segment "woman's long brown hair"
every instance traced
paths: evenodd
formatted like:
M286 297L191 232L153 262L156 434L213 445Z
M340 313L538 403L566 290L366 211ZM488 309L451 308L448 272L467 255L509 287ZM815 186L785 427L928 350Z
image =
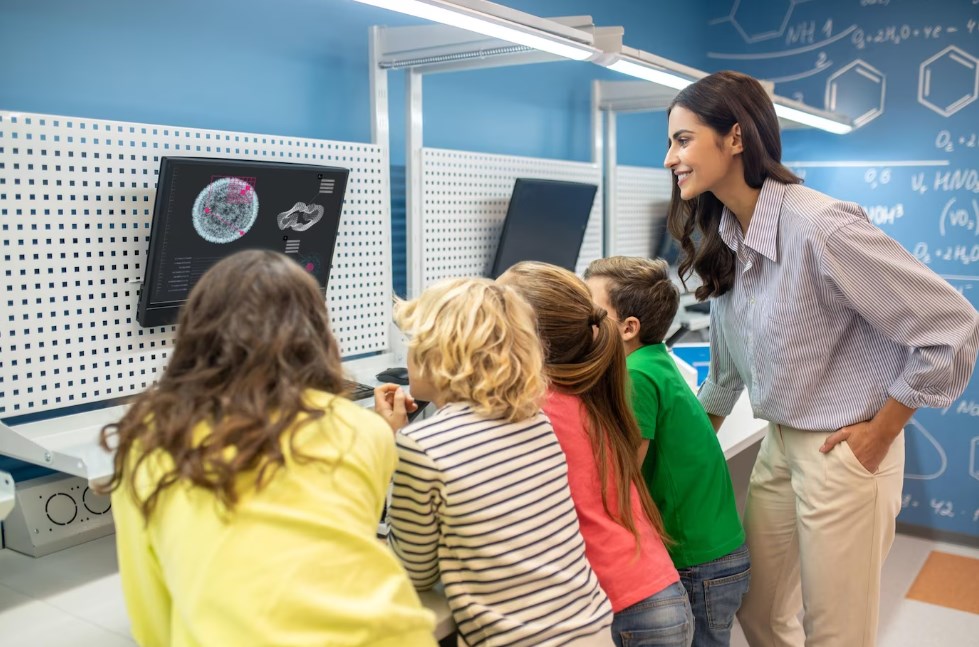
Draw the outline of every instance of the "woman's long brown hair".
M137 499L147 521L161 493L179 481L210 491L230 510L240 497L236 482L242 474L256 469L254 486L260 489L285 462L285 445L294 459L305 460L293 445L297 422L315 421L326 413L310 406L302 397L309 388L338 394L344 389L339 350L329 326L324 297L314 279L288 257L271 251L241 251L217 263L200 278L181 311L172 353L160 381L139 396L119 423L106 426L101 433L102 446L115 451L114 471L107 490L114 490L125 484L135 489L135 476L143 462L160 451L172 457L174 468L161 474L149 496ZM194 429L201 422L210 428L204 437L195 437Z
M727 135L736 123L740 125L743 144L742 162L745 182L752 188L760 188L768 176L788 185L802 180L781 163L781 145L779 125L772 101L762 85L755 79L739 72L723 71L707 76L681 90L669 105L668 115L677 105L687 109L720 136ZM682 200L675 175L667 221L668 233L679 241L683 253L678 266L678 274L684 282L694 270L703 282L694 292L698 300L721 296L733 287L736 269L736 256L719 235L719 227L724 206L712 192L705 192L691 200ZM697 245L693 239L699 234L701 239Z
M545 370L553 386L560 391L580 397L586 410L588 423L587 431L597 460L603 505L607 514L630 531L639 543L639 534L632 512L630 486L635 486L644 512L660 536L667 540L660 514L649 494L641 473L638 455L642 436L628 399L628 377L622 341L614 323L603 309L594 304L586 284L570 271L550 264L537 262L521 262L508 269L498 280L517 289L536 311L538 327L545 353ZM613 513L608 506L607 489L610 465L619 509Z

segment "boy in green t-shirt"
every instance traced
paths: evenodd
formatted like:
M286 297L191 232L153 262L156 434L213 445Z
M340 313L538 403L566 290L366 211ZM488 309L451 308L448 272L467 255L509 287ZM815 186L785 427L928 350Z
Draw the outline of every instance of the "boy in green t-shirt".
M725 459L713 427L696 396L679 371L662 341L678 309L679 297L665 261L619 256L593 261L584 274L594 300L616 322L625 347L632 388L632 404L644 439L642 472L651 495L662 515L666 532L674 542L668 548L690 598L695 620L694 647L729 646L731 625L749 583L750 561Z

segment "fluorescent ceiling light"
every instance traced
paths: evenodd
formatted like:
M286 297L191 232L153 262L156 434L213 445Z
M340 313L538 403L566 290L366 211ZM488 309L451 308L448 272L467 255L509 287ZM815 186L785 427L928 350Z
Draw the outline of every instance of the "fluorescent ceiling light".
M847 134L853 130L852 126L847 124L831 120L831 119L808 113L797 109L786 106L776 102L774 106L776 114L780 117L794 122L824 130L836 134Z
M691 79L647 65L620 58L607 67L613 70L663 86L678 90L682 90L692 83ZM811 113L799 108L795 108L784 104L785 99L774 97L773 101L776 114L781 118L806 126L817 128L836 134L846 134L852 131L851 125L826 117Z
M681 77L674 74L622 59L620 59L607 67L613 70L638 78L679 90L683 89L692 83L692 81Z
M522 29L504 24L505 19L498 18L463 7L457 7L440 0L356 0L362 3L406 14L463 29L574 60L584 60L592 57L595 51L587 46L575 44L569 39L555 35L544 36L545 32L529 27ZM540 32L532 34L530 30Z
M596 34L595 45L604 51L604 55L591 59L596 63L625 74L674 90L682 90L697 80L706 77L707 73L666 59L651 53L625 46L621 42L622 28L599 28ZM837 134L847 134L853 129L845 117L816 109L799 102L777 96L772 96L776 115L785 120ZM772 95L773 85L763 81L766 90ZM629 96L631 109L635 109L635 97ZM656 100L661 102L664 92L657 92Z

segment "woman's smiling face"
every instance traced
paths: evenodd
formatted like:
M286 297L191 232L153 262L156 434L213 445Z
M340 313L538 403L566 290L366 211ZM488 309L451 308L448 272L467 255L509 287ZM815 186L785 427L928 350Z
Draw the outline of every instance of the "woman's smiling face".
M670 113L668 131L668 149L663 166L672 171L682 199L691 200L706 191L716 192L718 187L726 183L733 173L741 174L740 166L734 164L735 155L740 152L740 138L734 141L733 133L738 127L733 128L731 134L721 135L701 121L695 113L677 104Z

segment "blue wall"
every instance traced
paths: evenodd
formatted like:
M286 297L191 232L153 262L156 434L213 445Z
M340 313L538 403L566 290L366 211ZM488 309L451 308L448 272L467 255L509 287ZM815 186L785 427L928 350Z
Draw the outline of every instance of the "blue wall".
M274 2L102 0L86 3L57 0L4 0L0 28L0 104L8 109L187 126L366 141L369 137L366 34L362 29L346 30L338 23L338 7L345 20L366 25L376 11L349 3L301 1Z
M704 24L709 41L708 69L734 68L761 78L776 80L776 92L821 107L831 107L835 95L835 108L861 118L862 126L844 138L812 130L784 134L784 160L831 163L826 167L794 166L810 186L840 198L863 204L877 224L962 292L975 305L979 299L979 100L966 103L977 90L979 47L979 6L974 0L927 2L916 0L828 0L804 3L742 0L739 7L748 9L743 25L728 18L734 0L711 0ZM964 394L947 410L920 410L906 430L907 460L903 510L899 520L914 525L979 537L979 378L974 377ZM927 63L950 46L959 47ZM758 13L756 5L764 5L768 11Z
M143 122L367 142L370 136L367 29L371 24L418 24L417 20L345 0L279 0L272 2L217 0L195 1L101 0L87 4L62 0L3 0L0 24L0 106L6 109ZM588 63L562 62L550 64L429 76L425 82L425 145L577 160L589 159L589 96L591 79L617 76ZM701 23L688 17L706 5L706 0L693 0L684 8L625 0L513 0L504 4L542 16L593 15L597 24L628 26L628 43L696 67L704 62L699 39ZM651 157L648 142L652 142L651 118L623 136L622 162L647 165L663 152L660 143ZM403 74L391 73L392 162L403 160Z

